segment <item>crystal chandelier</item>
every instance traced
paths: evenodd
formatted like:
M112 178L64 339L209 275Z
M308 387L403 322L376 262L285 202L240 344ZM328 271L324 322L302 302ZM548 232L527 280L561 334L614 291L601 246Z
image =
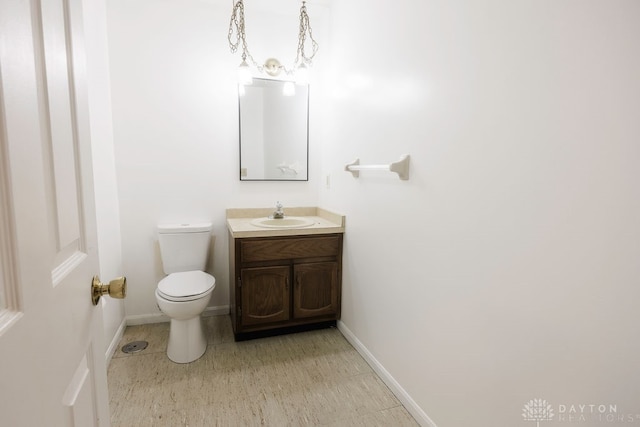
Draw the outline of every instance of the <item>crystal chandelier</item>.
M229 26L228 39L231 52L236 53L241 46L241 54L242 60L238 70L239 84L249 86L252 82L252 75L249 62L261 73L265 73L271 76L277 76L282 72L294 78L298 84L308 84L308 67L312 65L312 61L318 49L318 45L313 37L306 6L306 1L302 0L302 5L300 9L298 42L295 60L291 66L287 68L274 58L267 59L264 64L258 64L249 51L245 31L244 0L234 0L233 8ZM309 40L312 52L309 56L305 51L305 44Z

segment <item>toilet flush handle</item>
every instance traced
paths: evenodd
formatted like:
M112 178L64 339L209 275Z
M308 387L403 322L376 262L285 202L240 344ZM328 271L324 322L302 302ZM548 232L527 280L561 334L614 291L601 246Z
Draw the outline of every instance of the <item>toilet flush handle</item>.
M126 297L126 277L119 277L110 281L108 284L103 284L100 280L98 276L94 276L91 285L91 299L94 306L97 304L102 295L108 295L113 298L122 299Z

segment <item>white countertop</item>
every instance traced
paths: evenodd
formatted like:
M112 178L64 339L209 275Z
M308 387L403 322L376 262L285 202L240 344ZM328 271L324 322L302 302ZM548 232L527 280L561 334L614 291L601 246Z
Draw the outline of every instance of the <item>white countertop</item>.
M309 226L297 228L265 228L253 225L251 222L257 218L265 218L274 213L275 208L261 208L227 209L227 226L233 238L287 236L308 235L338 233L344 233L345 227L345 216L338 214L316 207L284 207L285 216L302 217L308 218L312 220L313 224Z

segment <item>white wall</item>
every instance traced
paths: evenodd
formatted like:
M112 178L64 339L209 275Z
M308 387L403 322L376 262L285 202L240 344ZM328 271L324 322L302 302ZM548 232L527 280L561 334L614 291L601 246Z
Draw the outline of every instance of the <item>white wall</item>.
M315 134L310 137L312 163L309 182L239 182L237 70L241 57L230 53L227 39L231 2L219 0L204 1L192 0L108 0L108 22L112 85L113 116L118 190L120 204L124 271L128 278L129 292L125 302L126 314L134 321L158 314L154 292L158 281L163 277L155 229L157 222L213 221L215 238L212 264L209 270L217 279L211 307L228 307L228 258L225 208L274 206L278 199L286 206L316 206L319 153ZM287 3L286 13L276 12L259 5L261 11L246 9L248 42L257 60L273 56L285 63L293 61L296 45L298 4ZM285 35L290 44L279 43Z
M87 54L89 108L90 112L95 200L96 202L96 223L98 236L98 249L100 269L99 274L101 280L107 282L116 277L123 275L120 227L120 215L116 181L111 105L111 101L105 1L84 1L85 39ZM122 327L125 314L123 301L105 297L101 298L105 343L105 353L108 360L117 342L118 332Z
M618 414L640 414L640 371L637 364L640 286L640 172L640 54L640 3L634 0L607 2L593 0L537 1L375 1L354 0L332 2L331 56L325 60L333 70L322 91L329 110L322 136L322 172L331 176L331 188L320 191L320 205L346 213L342 321L436 424L445 427L535 425L522 419L523 404L536 397L548 400L558 416L543 425L569 425L559 421L560 404L617 404ZM411 154L411 179L405 183L390 173L362 173L358 180L342 170L345 164L358 156L363 164L393 161L403 154ZM589 417L583 425L607 425Z

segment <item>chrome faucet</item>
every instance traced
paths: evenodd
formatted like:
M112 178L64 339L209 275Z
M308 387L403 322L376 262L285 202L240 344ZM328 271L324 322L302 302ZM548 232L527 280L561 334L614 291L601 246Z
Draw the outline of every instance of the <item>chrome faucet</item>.
M284 211L282 210L283 206L279 201L276 204L276 211L273 212L272 217L274 219L280 219L284 218Z

